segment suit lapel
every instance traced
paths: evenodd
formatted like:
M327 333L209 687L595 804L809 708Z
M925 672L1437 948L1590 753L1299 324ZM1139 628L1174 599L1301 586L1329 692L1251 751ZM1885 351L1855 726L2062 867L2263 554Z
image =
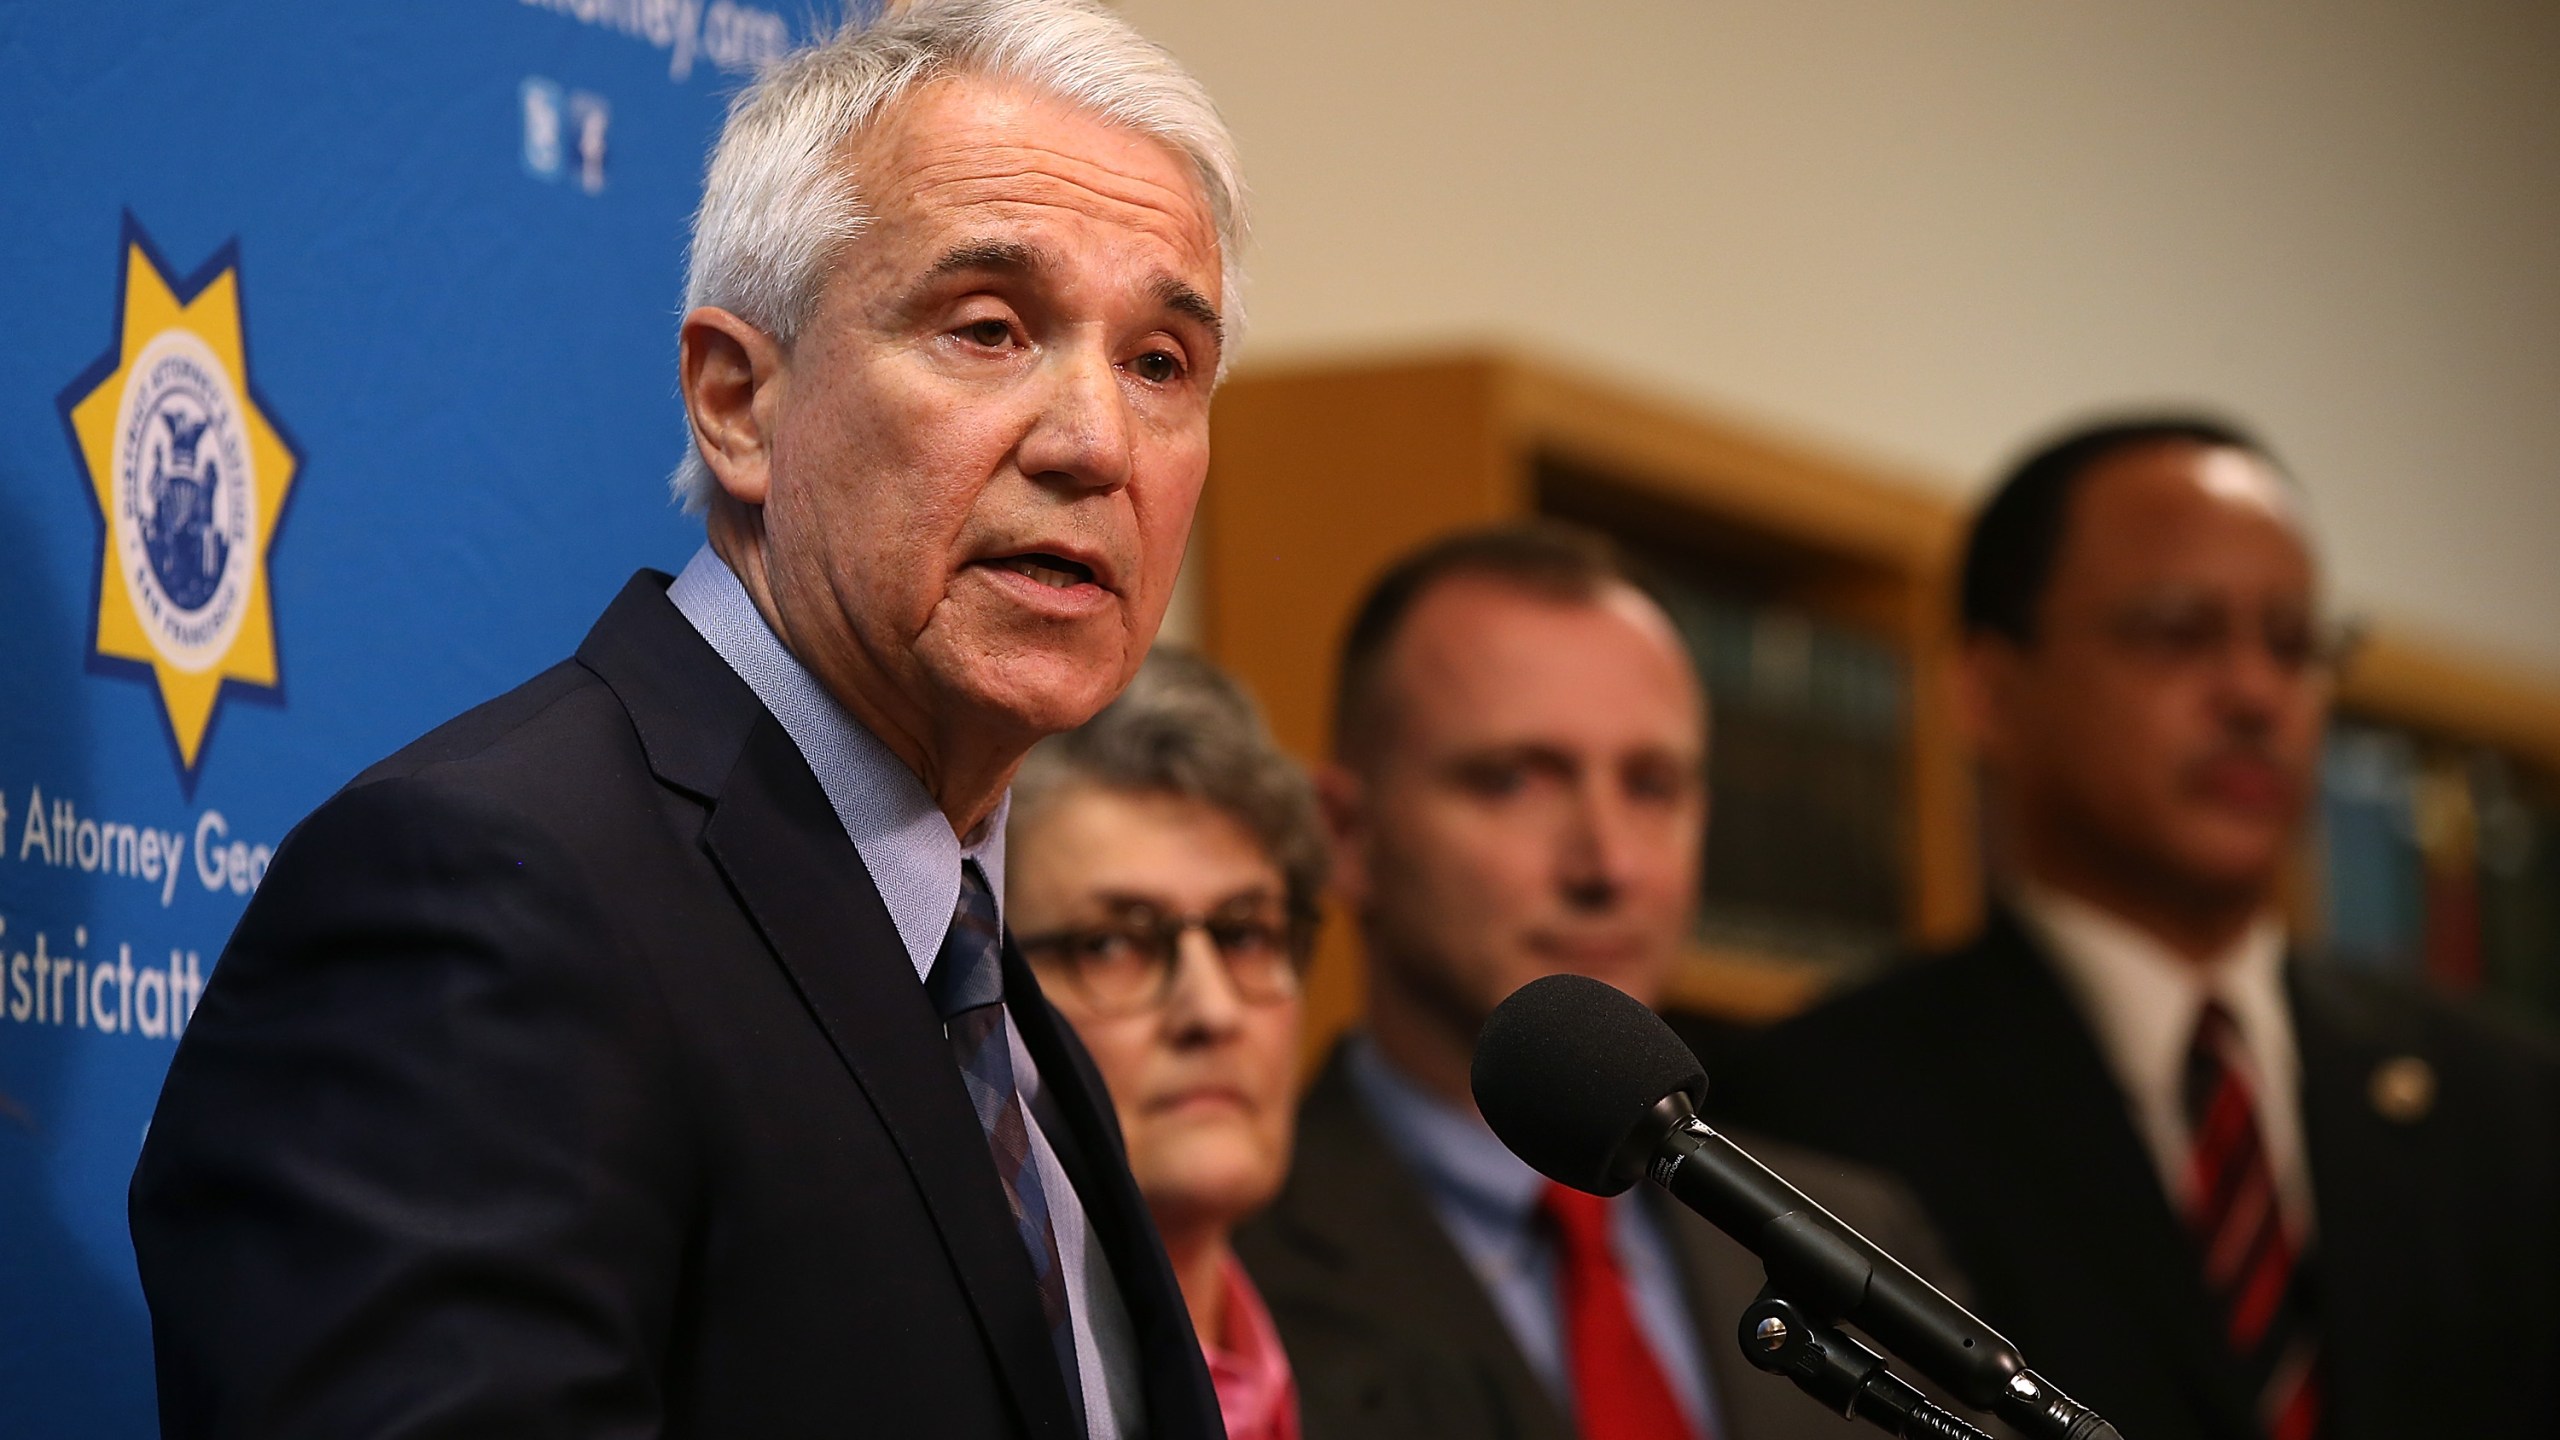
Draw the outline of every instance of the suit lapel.
M1034 974L1008 938L1003 957L1007 1009L1041 1077L1042 1089L1066 1133L1050 1138L1117 1279L1132 1320L1144 1384L1150 1435L1169 1436L1186 1433L1195 1419L1217 1409L1198 1338L1161 1243L1126 1161L1125 1148L1102 1081L1070 1030L1043 997Z
M2453 1138L2437 1107L2400 1119L2388 1118L2371 1098L2375 1074L2387 1061L2407 1064L2424 1049L2415 1027L2387 1008L2295 963L2287 975L2302 1063L2302 1106L2319 1226L2313 1258L2319 1289L2318 1316L2328 1362L2329 1408L2341 1436L2357 1433L2355 1416L2389 1416L2408 1399L2393 1377L2407 1375L2410 1358L2438 1343L2432 1326L2477 1308L2453 1279L2475 1271L2460 1233L2461 1207L2446 1204L2440 1188L2461 1169L2445 1151Z
M633 581L582 646L579 657L622 698L661 779L710 803L702 842L898 1148L1030 1434L1063 1437L1074 1434L1073 1415L1040 1309L1034 1278L1010 1217L994 1164L936 1017L884 905L817 781L785 731L665 597L666 578L645 573Z
M1968 1054L1980 1072L1973 1094L1997 1098L2009 1115L1996 1129L2002 1142L1978 1158L2010 1178L1991 1192L2004 1196L2009 1253L2059 1262L2077 1255L2087 1267L2093 1304L2109 1298L2133 1314L2121 1343L2152 1348L2160 1365L2231 1433L2255 1433L2254 1411L2214 1330L2192 1246L2167 1197L2092 1031L2014 918L2002 913L1986 938L1984 963L1969 973L1969 992L1956 1003L1974 1043L1949 1046L1951 1064Z
M1572 1428L1544 1384L1535 1377L1474 1272L1434 1215L1419 1183L1372 1125L1354 1086L1344 1051L1338 1045L1302 1105L1297 1155L1287 1184L1269 1219L1274 1228L1297 1232L1298 1248L1332 1258L1326 1284L1356 1294L1377 1296L1403 1312L1397 1343L1433 1345L1450 1353L1496 1395L1519 1440L1571 1440Z

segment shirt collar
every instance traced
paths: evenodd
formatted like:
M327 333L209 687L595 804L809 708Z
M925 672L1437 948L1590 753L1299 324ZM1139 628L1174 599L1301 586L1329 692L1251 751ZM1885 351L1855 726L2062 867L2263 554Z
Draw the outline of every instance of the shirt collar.
M2224 952L2200 964L2184 958L2138 927L2081 899L2048 886L2022 880L2013 885L2012 906L2055 965L2060 977L2121 1071L2140 1084L2177 1089L2200 1009L2209 998L2221 1000L2253 1047L2280 1038L2289 1043L2290 1023L2282 992L2283 925L2273 914L2259 918Z
M1384 1058L1366 1032L1349 1039L1347 1057L1351 1077L1390 1147L1412 1163L1428 1188L1452 1204L1505 1224L1526 1223L1548 1182L1511 1152L1472 1109L1462 1108L1422 1089Z
M850 715L774 634L734 573L707 544L698 550L668 590L671 601L781 724L815 775L876 888L920 979L930 971L958 907L961 862L975 859L1000 905L1004 889L1004 837L1011 794L1004 795L975 845L964 846L923 784L879 739Z

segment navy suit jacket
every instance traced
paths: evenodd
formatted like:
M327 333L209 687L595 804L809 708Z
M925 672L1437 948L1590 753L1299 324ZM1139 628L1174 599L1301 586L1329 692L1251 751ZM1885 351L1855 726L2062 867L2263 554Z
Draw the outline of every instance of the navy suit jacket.
M152 1324L168 1436L1069 1436L1076 1432L1030 1268L940 1024L860 859L789 737L644 573L626 588L570 661L450 723L359 777L288 837L218 965L172 1066L131 1190L131 1224ZM1139 1348L1149 1435L1175 1440L1223 1433L1187 1311L1131 1178L1100 1078L1008 946L1008 1007L1066 1123L1057 1144L1124 1292Z
M2251 1440L2261 1434L2254 1403L2220 1339L2193 1246L2162 1188L2094 1036L2021 925L2002 913L1973 946L1913 965L1780 1026L1736 1052L1709 1095L1709 1112L1890 1168L1910 1182L1974 1286L1976 1313L2018 1345L2028 1363L2135 1440ZM2403 1436L2560 1437L2549 1381L2560 1372L2560 1052L2541 1040L2479 1019L2416 987L2294 961L2285 976L2302 1063L2301 1100L2319 1228L2312 1259L2326 1372L2325 1440ZM2417 1060L2435 1080L2424 1107L2378 1105L2376 1072Z

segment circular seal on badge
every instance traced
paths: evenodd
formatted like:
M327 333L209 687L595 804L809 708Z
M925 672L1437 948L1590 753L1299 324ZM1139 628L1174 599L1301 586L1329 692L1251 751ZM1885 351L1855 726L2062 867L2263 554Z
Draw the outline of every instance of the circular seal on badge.
M255 480L247 429L229 372L200 337L175 327L153 337L133 362L118 411L112 462L111 547L142 625L159 655L181 671L202 672L224 658L239 630L255 570Z

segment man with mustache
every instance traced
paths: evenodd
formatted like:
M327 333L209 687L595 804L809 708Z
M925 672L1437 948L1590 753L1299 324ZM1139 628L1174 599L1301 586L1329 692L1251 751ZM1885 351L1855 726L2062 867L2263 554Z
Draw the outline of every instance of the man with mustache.
M1733 1327L1763 1281L1753 1256L1648 1186L1607 1201L1552 1185L1510 1154L1475 1112L1468 1075L1475 1038L1489 1012L1525 982L1562 971L1598 977L1651 1004L1659 1001L1691 927L1706 823L1706 698L1674 625L1598 536L1543 523L1459 533L1410 555L1383 574L1353 620L1337 669L1335 756L1318 781L1336 846L1336 886L1360 927L1368 963L1365 1028L1338 1047L1302 1102L1293 1168L1274 1206L1237 1241L1293 1358L1307 1439L1772 1440L1833 1435L1841 1420L1742 1359ZM1769 1149L1766 1160L1931 1278L1948 1279L1911 1200L1887 1181L1793 1149Z
M1217 1437L1223 1431L1187 1311L1127 1166L1101 1080L1004 935L1000 898L1008 782L1031 745L1098 712L1135 673L1163 616L1207 469L1210 398L1232 336L1242 197L1231 141L1203 90L1164 53L1088 0L915 0L764 70L730 107L697 216L676 360L690 431L676 489L708 539L680 576L635 575L571 659L373 767L295 829L239 925L172 1066L131 1193L167 1435Z
M1963 950L1912 966L1777 1029L1723 1079L1716 1111L1894 1168L1916 1187L1976 1288L1979 1313L2059 1385L2141 1440L2560 1434L2542 1385L2560 1366L2560 1069L2549 1048L2461 1014L2441 1000L2322 965L2289 944L2282 900L2314 788L2337 659L2298 489L2259 443L2226 424L2168 416L2065 434L2017 466L1974 520L1961 582L1968 720L1983 762L2001 886L1986 932Z

